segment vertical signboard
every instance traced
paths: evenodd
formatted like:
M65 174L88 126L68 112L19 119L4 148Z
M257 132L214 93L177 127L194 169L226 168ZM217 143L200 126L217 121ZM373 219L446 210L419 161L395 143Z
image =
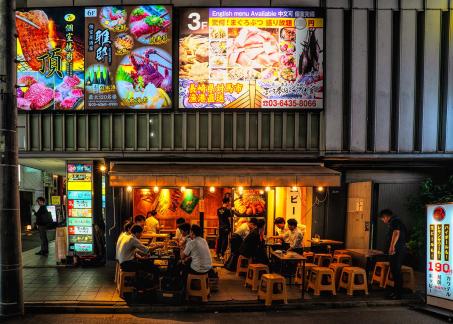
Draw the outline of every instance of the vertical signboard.
M432 205L427 205L427 262L426 266L427 272L426 282L427 296L427 303L436 306L449 309L453 309L453 300L452 277L453 264L450 256L451 238L451 230L453 218L453 203L448 204Z
M69 162L67 165L67 188L68 210L68 232L69 250L79 254L89 254L93 252L93 230L92 221L93 171L93 166L92 162Z

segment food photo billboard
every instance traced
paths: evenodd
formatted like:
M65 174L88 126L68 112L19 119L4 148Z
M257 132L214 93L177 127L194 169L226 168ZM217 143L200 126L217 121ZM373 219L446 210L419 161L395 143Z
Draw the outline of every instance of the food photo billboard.
M17 40L17 73L17 105L19 110L49 110L128 109L162 109L171 107L173 94L172 77L172 6L152 5L132 6L74 7L18 10L16 14Z
M180 29L179 40L179 108L191 109L226 109L230 108L243 109L257 108L302 109L323 109L323 81L324 77L323 62L323 52L324 48L323 31L324 22L322 9L290 8L182 8L179 14Z

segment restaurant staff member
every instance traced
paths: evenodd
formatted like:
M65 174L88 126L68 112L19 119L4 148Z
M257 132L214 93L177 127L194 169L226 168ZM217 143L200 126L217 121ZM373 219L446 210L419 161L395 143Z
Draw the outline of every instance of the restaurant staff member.
M145 259L137 258L136 253L140 253L144 255L148 254L163 244L157 244L151 247L147 247L140 242L141 237L143 232L143 228L139 225L136 224L131 227L130 231L131 235L124 236L118 247L117 254L117 258L121 268L123 271L132 272L142 271L144 272L153 273L156 269L153 264L153 263Z
M216 256L222 261L226 250L228 246L228 238L231 231L231 223L232 213L230 207L230 200L228 197L224 197L222 203L222 207L217 210L218 222L219 226L218 230L219 236L217 244L216 252Z
M159 222L157 218L156 219L157 212L154 210L149 212L148 211L145 226L145 232L153 234L157 234L159 230Z
M388 225L387 242L388 253L389 255L390 268L394 281L393 292L388 295L389 298L394 299L401 299L402 289L402 280L401 269L406 253L406 247L407 231L405 226L402 222L399 217L395 216L390 209L385 209L380 212L380 217L383 222Z

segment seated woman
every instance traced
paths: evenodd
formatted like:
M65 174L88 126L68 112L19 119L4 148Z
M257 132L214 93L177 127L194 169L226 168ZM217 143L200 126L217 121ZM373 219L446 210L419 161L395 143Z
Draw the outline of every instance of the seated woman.
M193 224L191 228L190 236L191 240L187 242L183 252L182 253L182 259L185 265L184 279L187 279L187 273L196 274L207 274L212 268L212 262L209 247L206 241L202 236L202 230L200 226Z

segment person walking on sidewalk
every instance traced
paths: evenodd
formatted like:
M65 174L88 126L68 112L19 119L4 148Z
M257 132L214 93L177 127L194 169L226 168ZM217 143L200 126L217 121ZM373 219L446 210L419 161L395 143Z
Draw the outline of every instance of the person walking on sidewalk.
M52 221L52 218L46 207L45 203L45 199L42 197L38 197L36 201L40 208L35 212L36 220L36 224L40 235L41 247L40 251L35 254L40 255L48 256L48 245L47 230Z
M402 291L402 280L401 269L406 253L406 247L407 231L405 226L399 217L395 216L390 209L385 209L380 212L380 217L383 222L388 225L387 244L390 265L390 269L394 282L394 288L392 293L388 297L392 299L401 299Z

